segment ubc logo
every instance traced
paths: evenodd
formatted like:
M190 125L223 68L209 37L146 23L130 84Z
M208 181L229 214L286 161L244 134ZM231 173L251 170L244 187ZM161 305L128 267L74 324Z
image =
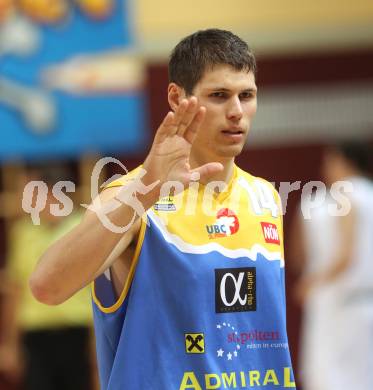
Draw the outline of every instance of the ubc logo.
M272 243L275 244L280 245L280 240L277 228L278 227L274 224L263 222L261 222L262 229L265 241L268 243Z
M248 267L246 268L235 268L215 269L215 305L216 313L223 313L249 311L256 311L256 267Z
M217 214L217 218L215 223L211 225L206 225L206 229L210 239L229 236L236 233L239 229L239 222L238 218L233 211L227 208L224 208L219 210Z

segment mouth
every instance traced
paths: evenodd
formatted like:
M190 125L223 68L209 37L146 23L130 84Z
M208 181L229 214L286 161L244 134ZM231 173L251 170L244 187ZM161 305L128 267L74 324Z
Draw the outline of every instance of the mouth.
M238 143L241 142L244 136L245 132L241 129L225 129L227 130L222 130L221 132L224 138L229 140L234 143Z
M222 132L223 134L232 135L239 134L243 134L243 131L240 130L236 131L227 130L223 130Z
M244 128L234 126L233 127L222 130L222 133L228 135L238 135L243 134L246 132L242 129Z

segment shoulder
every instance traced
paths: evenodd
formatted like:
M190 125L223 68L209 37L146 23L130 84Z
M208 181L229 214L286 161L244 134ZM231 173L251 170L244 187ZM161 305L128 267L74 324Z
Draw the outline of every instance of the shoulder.
M237 174L237 183L245 189L252 203L256 204L256 209L269 209L273 217L281 216L282 219L283 211L282 202L279 194L275 188L274 184L265 179L251 174L237 167L236 176Z
M139 174L142 167L142 165L138 166L138 167L124 175L120 176L119 175L115 175L111 178L104 184L104 188L106 189L110 188L121 187L126 185L130 182L134 180L135 177Z
M237 180L242 183L244 181L251 185L255 185L267 189L267 191L271 191L271 192L275 197L278 201L280 199L279 194L275 187L274 188L274 184L265 179L258 176L255 176L251 174L236 166L237 172Z

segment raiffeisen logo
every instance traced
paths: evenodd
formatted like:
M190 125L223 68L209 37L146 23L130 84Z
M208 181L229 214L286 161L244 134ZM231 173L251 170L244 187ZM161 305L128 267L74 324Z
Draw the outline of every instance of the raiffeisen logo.
M235 234L239 229L239 222L238 218L233 211L227 208L219 210L217 214L217 218L215 223L211 225L206 225L206 229L210 239L222 237L226 237Z

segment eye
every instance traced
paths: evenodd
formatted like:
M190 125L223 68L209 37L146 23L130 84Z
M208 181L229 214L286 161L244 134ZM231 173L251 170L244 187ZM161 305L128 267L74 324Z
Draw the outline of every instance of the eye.
M242 92L239 96L241 100L248 100L254 98L256 95L255 91L244 91L246 92Z
M226 97L226 93L225 92L217 91L218 92L214 92L210 94L210 97L217 98L224 98Z

